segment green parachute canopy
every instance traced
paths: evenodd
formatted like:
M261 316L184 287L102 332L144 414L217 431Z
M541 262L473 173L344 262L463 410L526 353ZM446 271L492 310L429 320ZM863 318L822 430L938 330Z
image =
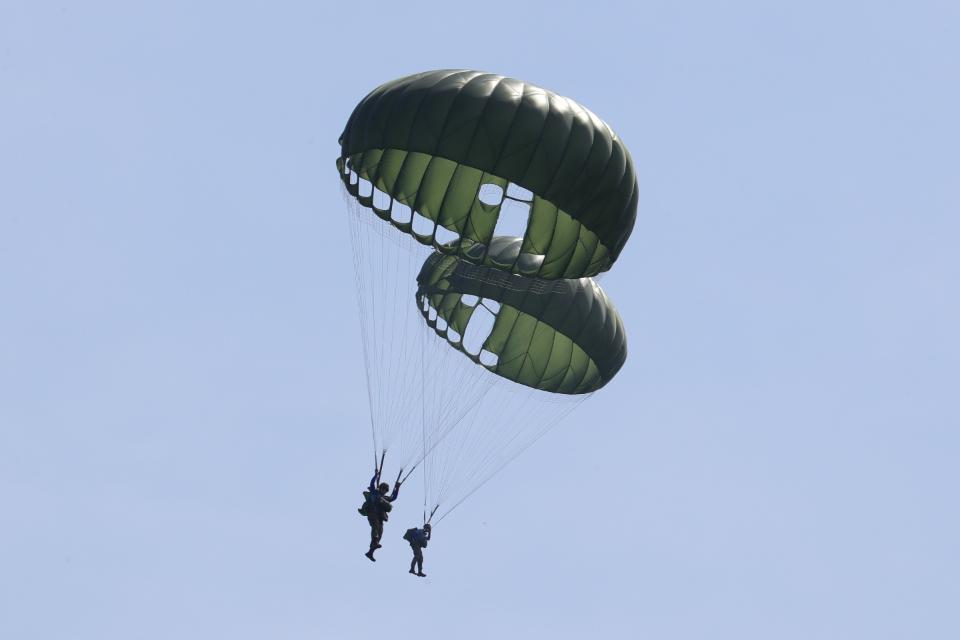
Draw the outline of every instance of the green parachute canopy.
M639 194L633 164L626 147L606 123L578 103L537 86L500 75L468 70L441 70L416 74L389 82L375 89L356 106L340 138L341 154L336 163L348 192L359 202L419 242L473 262L524 275L548 279L589 277L610 268L620 253L634 225ZM514 236L523 239L509 246L510 252L498 251L498 262L491 259L491 244L495 236Z
M626 337L620 316L601 288L590 278L546 281L508 273L437 252L428 257L417 278L417 303L428 325L454 348L501 377L540 390L564 394L585 394L601 388L618 372L626 358ZM495 238L490 247L509 248L511 239Z

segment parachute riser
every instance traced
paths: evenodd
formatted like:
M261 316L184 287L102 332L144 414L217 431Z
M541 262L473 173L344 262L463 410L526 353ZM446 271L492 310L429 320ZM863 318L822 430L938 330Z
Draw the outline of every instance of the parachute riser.
M375 484L379 484L384 463L386 451L386 448L382 452L379 464L376 469L376 480Z
M406 481L417 467L420 464L416 462L406 474L403 474L403 469L400 470L399 474L398 472L397 483L401 485ZM401 475L403 476L401 480Z

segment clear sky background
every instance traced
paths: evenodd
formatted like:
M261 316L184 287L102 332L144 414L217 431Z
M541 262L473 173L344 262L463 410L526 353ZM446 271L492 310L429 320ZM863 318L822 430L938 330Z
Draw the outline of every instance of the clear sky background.
M953 639L960 637L960 470L960 256L960 6L955 2L400 2L50 2L0 0L0 637L11 640L404 638ZM446 520L428 549L425 581L406 574L409 549L399 537L420 506L400 503L375 566L362 557L369 529L355 511L370 470L370 439L347 228L334 167L338 136L354 104L379 83L417 70L474 67L533 81L586 104L614 127L632 151L642 189L637 226L620 260L603 281L629 329L630 357L617 378Z

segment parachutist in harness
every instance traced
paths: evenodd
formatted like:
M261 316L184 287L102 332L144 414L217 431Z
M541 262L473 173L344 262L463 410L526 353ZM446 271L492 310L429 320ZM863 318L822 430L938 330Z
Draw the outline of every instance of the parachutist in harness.
M372 561L376 561L373 555L375 550L381 547L380 542L383 532L383 523L388 520L388 514L392 509L392 502L396 500L402 481L398 479L394 487L392 494L388 494L390 488L388 482L378 483L381 471L377 469L370 482L368 489L363 492L365 500L358 512L366 517L371 527L371 538L369 551L365 555Z
M426 574L422 572L423 558L422 549L426 548L431 536L432 525L427 523L421 528L411 528L406 531L403 538L408 541L413 552L413 558L410 565L409 573L422 577L426 577Z

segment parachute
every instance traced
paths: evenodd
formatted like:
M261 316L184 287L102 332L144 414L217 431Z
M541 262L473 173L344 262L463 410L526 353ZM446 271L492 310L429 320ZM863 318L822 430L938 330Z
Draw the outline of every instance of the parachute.
M495 267L545 279L574 278L594 275L611 268L629 237L636 215L638 191L632 160L625 146L606 123L577 102L528 83L494 74L465 70L441 70L412 75L380 86L357 104L340 138L341 155L336 164L349 194L375 215L421 243L477 263L492 264L489 247L495 235L521 238ZM362 190L361 179L373 186Z
M420 465L424 480L424 522L441 520L560 419L614 377L627 358L624 326L611 301L591 277L611 268L631 233L636 214L637 184L628 150L607 124L578 103L531 84L493 74L464 70L443 70L418 74L381 85L356 106L340 138L341 152L336 163L347 208L352 243L375 463L397 465L397 480L404 480Z
M600 286L590 278L547 281L511 274L435 252L425 262L418 276L417 300L427 324L453 347L497 375L532 388L558 393L571 394L589 393L599 389L616 374L626 359L626 341L622 320Z

